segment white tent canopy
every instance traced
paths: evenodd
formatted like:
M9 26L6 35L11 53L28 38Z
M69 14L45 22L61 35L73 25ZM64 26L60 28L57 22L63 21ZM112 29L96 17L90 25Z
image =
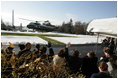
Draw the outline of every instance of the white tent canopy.
M117 18L108 18L106 19L96 19L90 22L87 28L87 31L90 32L95 32L96 33L108 35L117 37Z

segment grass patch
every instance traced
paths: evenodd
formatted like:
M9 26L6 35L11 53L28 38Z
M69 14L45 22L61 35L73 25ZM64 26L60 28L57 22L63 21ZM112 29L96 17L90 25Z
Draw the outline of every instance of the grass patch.
M26 33L28 34L24 33L1 33L1 35L14 35L27 36L39 36L37 35L41 36L54 37L76 37L74 36L68 36L64 35L52 34L34 34L28 33L30 34Z
M74 36L68 36L64 35L52 34L38 34L41 35L51 37L76 37Z
M37 36L47 41L49 41L53 44L56 44L61 45L65 43L52 39L47 37L47 36L54 37L66 37L64 35L60 35L52 34L54 35L50 34L52 35L48 34L32 34L20 33L1 33L1 35L11 35L16 36L14 35L19 36Z
M52 39L45 36L37 36L43 39L52 43L53 44L61 45L65 43Z
M19 33L1 33L1 35L11 35L16 36L14 35L19 36L35 36L31 34Z

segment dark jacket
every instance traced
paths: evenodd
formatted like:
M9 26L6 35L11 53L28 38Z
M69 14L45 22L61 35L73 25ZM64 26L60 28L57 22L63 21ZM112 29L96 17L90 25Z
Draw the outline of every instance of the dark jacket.
M69 67L71 71L71 73L75 73L80 72L80 70L82 63L82 59L78 57L72 56L70 56L69 61Z
M86 75L86 78L92 77L90 76L94 73L100 72L99 71L97 65L98 58L96 57L90 58L86 56L86 57L83 58L82 67L81 69L83 74Z
M53 56L54 54L53 48L50 47L49 50L49 56Z
M96 73L92 74L91 78L112 78L112 76L110 76L110 74L102 72L98 72L100 73Z

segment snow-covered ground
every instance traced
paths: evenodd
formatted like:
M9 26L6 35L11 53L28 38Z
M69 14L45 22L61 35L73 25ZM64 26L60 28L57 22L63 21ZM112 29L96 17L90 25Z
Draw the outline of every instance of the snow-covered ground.
M43 44L47 44L47 41L44 40L36 36L13 36L7 35L9 36L1 36L1 41L3 44L4 45L9 45L9 41L10 42L14 44L25 43L30 42L32 44L37 44L38 43Z
M84 44L97 43L97 36L84 35L70 34L63 33L51 32L19 32L7 31L3 31L3 30L0 32L5 33L3 32L8 33L27 33L38 34L36 33L41 34L55 34L59 35L72 36L76 36L74 37L47 37L53 39L54 39L58 41L62 42L66 44L69 42L72 44ZM15 44L18 43L22 43L22 42L26 43L27 42L34 43L47 44L47 41L44 40L38 37L34 36L1 36L1 42L6 43L10 42ZM104 38L105 40L105 37L101 36L99 36L98 43L101 43Z
M77 37L50 37L48 38L54 39L67 44L69 42L72 44L84 44L97 43L97 36L91 36L85 35L81 35ZM101 37L101 35L98 40L98 44L99 42L100 44L105 37Z
M14 31L9 31L1 30L1 33L24 33L29 34L30 33L35 34L40 33L42 32L26 32Z
M8 45L9 43L10 42L14 44L25 43L29 42L33 44L37 44L38 43L43 44L47 44L47 41L44 40L38 37L34 36L13 36L7 35L9 36L1 36L1 41L3 44ZM84 44L97 43L97 37L95 36L91 36L81 35L78 37L48 37L48 38L54 39L58 41L62 42L66 44L69 42L72 44ZM98 43L101 43L102 41L105 37L99 37Z
M81 35L75 34L71 34L65 33L53 32L26 32L14 31L9 31L1 30L1 33L19 33L32 34L51 34L49 35L53 34L60 35L73 36L79 36ZM83 36L83 35L82 34L82 36Z

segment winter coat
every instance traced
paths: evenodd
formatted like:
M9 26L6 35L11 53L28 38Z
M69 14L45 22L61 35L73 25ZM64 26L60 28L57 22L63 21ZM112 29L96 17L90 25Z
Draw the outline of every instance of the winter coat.
M90 58L86 56L86 57L83 58L83 60L82 64L83 62L82 67L81 69L83 74L86 75L87 78L91 77L92 74L95 73L99 72L97 65L98 58L96 57Z
M78 57L72 56L70 56L69 61L69 67L71 71L71 73L75 73L80 72L80 70L82 63L82 59Z
M112 78L112 76L110 76L110 74L102 72L98 72L100 73L96 73L92 74L91 78Z
M64 65L65 61L65 59L61 57L60 57L57 55L55 55L53 59L53 65L56 65L60 67Z
M107 62L108 68L108 70L110 74L113 78L117 78L117 65L116 67L112 67L114 66L110 63L112 62Z

